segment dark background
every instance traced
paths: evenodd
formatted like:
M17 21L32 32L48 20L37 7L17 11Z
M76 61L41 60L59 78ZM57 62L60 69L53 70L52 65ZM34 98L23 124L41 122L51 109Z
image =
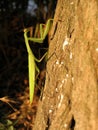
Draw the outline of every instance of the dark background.
M19 83L23 83L24 79L27 78L28 73L27 75L28 70L27 65L27 54L25 44L24 45L23 29L31 26L35 27L37 23L45 23L49 18L53 18L55 10L56 4L56 0L52 1L53 0L0 0L0 90L0 97L7 95L9 95L10 88L13 89L19 89ZM39 43L35 43L33 46L33 50L35 53L35 55L39 55L38 52L39 49L36 47L43 47L43 46L44 44L46 49L47 47L47 43L45 43L42 45L37 44ZM6 93L4 92L1 91L6 91Z
M46 22L49 18L53 18L54 16L57 0L0 0L0 124L1 122L5 123L5 118L12 120L18 120L19 117L22 116L21 120L17 123L15 128L19 130L26 129L24 130L29 129L31 128L30 124L31 120L32 117L36 111L36 107L34 105L33 114L32 116L31 111L26 109L28 108L26 103L28 102L26 96L28 97L29 95L29 91L25 88L28 88L28 54L25 45L23 34L23 29L31 26L36 27L36 24L41 23L46 23ZM42 56L44 52L45 51L43 51L45 47L47 51L48 45L47 41L48 42L47 38L46 38L43 44L33 43L32 46L32 50L34 54L38 59L39 57L39 50L41 47L42 51ZM3 97L7 97L17 102L17 103L14 104L15 111L7 104L6 103L1 101L2 96ZM38 64L39 69L43 69L42 65ZM10 114L13 114L8 118L7 116ZM29 111L30 113L27 112Z

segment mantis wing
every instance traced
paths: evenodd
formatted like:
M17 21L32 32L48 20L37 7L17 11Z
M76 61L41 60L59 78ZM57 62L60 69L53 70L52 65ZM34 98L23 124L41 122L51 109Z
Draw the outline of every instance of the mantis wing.
M30 103L32 103L34 94L35 80L35 63L34 59L31 54L28 54L28 63L29 67L28 65L29 69L29 92L30 90L29 95L30 99Z
M30 98L30 103L32 103L34 94L35 80L35 61L34 60L35 58L33 54L31 49L30 48L27 36L27 30L24 30L24 34L25 42L28 54L28 61L29 75L29 92L30 90L29 94Z

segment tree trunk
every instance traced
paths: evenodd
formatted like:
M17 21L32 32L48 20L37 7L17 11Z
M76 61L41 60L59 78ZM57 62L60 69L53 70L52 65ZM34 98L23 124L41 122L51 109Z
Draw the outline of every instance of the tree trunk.
M57 6L54 19L53 27L51 33L49 51L49 59L47 63L47 67L46 78L45 86L43 96L41 101L39 101L39 105L35 123L33 130L98 130L98 0L73 0L75 1L69 0L58 0Z

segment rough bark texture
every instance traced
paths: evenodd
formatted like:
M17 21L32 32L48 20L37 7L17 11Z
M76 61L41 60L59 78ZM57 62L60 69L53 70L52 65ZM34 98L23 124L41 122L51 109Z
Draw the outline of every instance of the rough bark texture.
M55 14L53 26L51 34L49 52L49 56L50 58L47 63L47 69L45 86L42 101L39 101L39 105L35 123L33 130L98 130L98 1L96 0L58 0L58 2Z

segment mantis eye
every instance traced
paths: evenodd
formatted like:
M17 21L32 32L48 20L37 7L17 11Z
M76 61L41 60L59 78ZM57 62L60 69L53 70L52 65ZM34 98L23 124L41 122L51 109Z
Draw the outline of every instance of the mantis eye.
M24 29L24 32L26 32L26 29Z

